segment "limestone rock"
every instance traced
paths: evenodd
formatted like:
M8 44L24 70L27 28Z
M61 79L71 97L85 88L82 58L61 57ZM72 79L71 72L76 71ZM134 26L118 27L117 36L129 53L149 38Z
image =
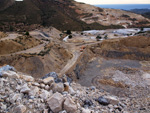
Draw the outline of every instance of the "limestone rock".
M75 113L77 110L77 106L73 100L69 97L65 100L64 105L64 109L68 112L70 112Z
M12 71L3 71L2 74L3 77L15 78L19 78L19 76L16 72Z
M22 98L21 94L17 93L10 95L10 102L13 103L16 101L19 101L20 100L21 102Z
M25 75L21 75L21 78L28 82L33 82L34 80L35 79L31 76Z
M58 112L61 113L67 113L66 110L62 110L64 111Z
M27 84L24 84L21 88L20 92L23 93L29 93L30 89Z
M27 108L23 105L18 105L14 110L15 113L25 113L26 109Z
M16 71L16 69L14 67L7 65L6 66L0 67L0 76L4 75L3 74L3 72L10 71Z
M86 109L82 108L82 113L90 113L92 112L88 109Z
M33 82L32 85L39 87L41 85L39 83L35 82Z
M47 101L49 106L54 113L56 113L62 111L62 106L64 101L64 97L59 93L58 92L54 94L47 100L49 101Z
M75 95L75 93L76 93L72 87L69 87L69 92L71 95Z
M45 84L49 84L49 85L54 82L54 78L53 77L49 77L44 79L43 80L44 85Z
M41 98L45 100L49 98L52 94L52 90L51 92L49 92L46 90L42 90L40 96Z
M39 88L37 87L31 87L31 89L29 93L30 96L34 96L39 93Z
M119 103L119 99L118 101L117 97L113 96L105 96L105 97L109 102L109 103L113 105L117 105Z
M58 84L54 83L53 86L52 90L55 92L60 92L61 94L64 90L64 84L62 83L56 83Z

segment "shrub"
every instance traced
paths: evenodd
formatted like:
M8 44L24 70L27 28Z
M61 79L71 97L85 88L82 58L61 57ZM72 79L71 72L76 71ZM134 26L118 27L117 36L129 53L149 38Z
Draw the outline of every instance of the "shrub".
M25 35L29 36L30 35L28 31L26 31Z
M67 30L66 34L70 35L71 33L72 35L71 31L72 30Z
M69 39L73 38L72 37L72 35L69 35Z
M102 40L102 37L98 35L96 38L96 39L98 42L101 38Z

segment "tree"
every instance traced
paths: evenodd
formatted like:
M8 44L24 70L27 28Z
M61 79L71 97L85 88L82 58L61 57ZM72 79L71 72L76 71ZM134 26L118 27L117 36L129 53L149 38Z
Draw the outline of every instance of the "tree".
M73 38L72 37L72 35L69 35L69 39Z
M70 35L71 33L72 35L71 31L72 30L67 30L66 34Z
M144 30L143 26L141 29L140 27L140 31L143 31Z
M28 31L26 31L25 35L29 36L30 35Z
M10 25L9 29L10 31L14 31L14 28Z
M98 42L101 38L102 40L102 37L98 35L96 38L96 39Z

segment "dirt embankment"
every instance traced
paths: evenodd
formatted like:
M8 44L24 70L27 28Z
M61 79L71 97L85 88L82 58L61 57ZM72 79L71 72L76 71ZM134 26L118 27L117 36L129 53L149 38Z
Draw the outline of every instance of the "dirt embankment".
M76 64L75 68L74 69L71 73L68 73L68 75L70 75L75 81L80 78L80 74L83 73L81 72L85 70L87 65L94 56L92 52L88 49L86 49L82 52L84 53L80 56L80 58Z
M123 59L140 60L150 60L150 37L138 36L135 36L126 38L120 39L118 39L106 40L99 44L92 46L90 49L93 53L99 56L102 56L110 58L118 58Z
M37 78L41 77L50 72L55 71L58 73L66 64L69 58L70 60L72 56L72 54L70 53L64 48L60 45L59 44L55 44L52 42L45 46L45 49L43 50L39 53L31 54L24 54L1 57L0 58L0 65L8 64L14 66L18 71L26 73L31 75L36 78Z
M19 36L21 37L17 37L17 38L12 40L8 40L0 41L0 55L9 54L24 50L31 48L40 44L42 42L30 36Z

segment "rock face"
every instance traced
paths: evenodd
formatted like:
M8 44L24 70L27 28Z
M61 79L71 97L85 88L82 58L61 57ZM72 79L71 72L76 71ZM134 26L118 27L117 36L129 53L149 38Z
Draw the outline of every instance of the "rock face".
M62 107L64 99L62 95L60 93L56 93L54 94L49 98L47 102L48 102L49 106L54 113L56 113L62 111Z
M77 112L77 107L73 100L71 98L67 98L64 103L64 108L66 111L72 113L70 112L75 113Z

